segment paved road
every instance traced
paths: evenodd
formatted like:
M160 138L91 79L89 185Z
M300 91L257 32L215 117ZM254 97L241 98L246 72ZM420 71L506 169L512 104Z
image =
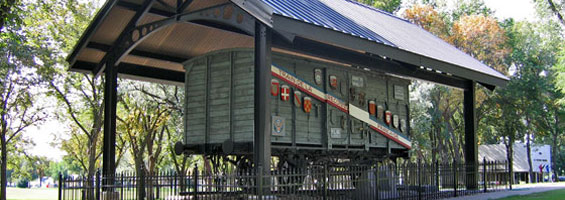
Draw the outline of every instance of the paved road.
M561 182L557 183L542 183L536 184L518 185L514 185L512 190L503 191L497 192L481 193L479 194L447 199L450 200L476 200L497 199L502 198L510 196L521 195L525 195L553 190L560 189L565 189L565 182Z

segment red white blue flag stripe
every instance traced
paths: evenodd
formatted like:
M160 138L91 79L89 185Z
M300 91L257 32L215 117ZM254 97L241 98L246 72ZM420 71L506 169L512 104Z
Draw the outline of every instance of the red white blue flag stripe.
M347 104L342 100L328 93L327 93L313 85L301 79L292 73L280 67L273 65L271 67L272 75L283 81L284 81L313 97L323 102L325 102L348 114L357 119L369 124L371 128L386 137L394 141L408 149L411 149L411 141L403 135L392 129L370 116L368 112L351 104Z

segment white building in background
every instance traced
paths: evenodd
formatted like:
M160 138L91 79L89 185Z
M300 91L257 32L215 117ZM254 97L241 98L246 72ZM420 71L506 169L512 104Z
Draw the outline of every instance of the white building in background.
M531 151L532 169L535 176L534 182L537 182L545 180L552 180L547 177L551 177L552 172L551 159L551 145L537 145L533 144L531 147ZM520 143L515 143L513 146L513 159L514 183L526 182L528 178L529 165L528 165L526 144ZM479 145L479 159L481 162L484 158L488 161L507 161L507 155L506 146L503 144L494 144L490 145ZM546 177L543 180L542 177Z

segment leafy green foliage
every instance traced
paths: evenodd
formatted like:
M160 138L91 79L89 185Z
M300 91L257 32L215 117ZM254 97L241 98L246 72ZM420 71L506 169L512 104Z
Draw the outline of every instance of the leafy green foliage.
M386 11L390 13L393 13L399 10L401 4L401 0L357 0L358 2L366 4L382 10Z
M555 83L557 88L561 91L562 94L565 94L565 44L562 44L559 51L557 55L557 61L553 67L552 68L552 69L556 75ZM561 98L559 102L561 105L565 105L565 99Z
M451 13L442 13L436 10L433 5L414 4L403 12L403 17L427 30L480 60L492 66L501 71L507 71L503 61L510 51L506 48L507 41L506 34L494 18L487 16L491 12L482 2L474 1L459 2L459 7ZM463 134L464 120L462 104L462 91L441 86L426 87L430 88L415 87L414 90L420 90L422 98L412 104L415 110L425 110L427 114L425 118L418 114L411 113L413 127L419 127L411 133L416 136L418 144L427 144L432 163L437 159L444 160L460 160L463 156L462 148L464 144ZM477 117L480 124L486 111L484 102L488 97L488 93L479 88L477 92L477 101L480 106L477 109ZM483 130L479 127L479 133Z
M451 15L453 20L458 20L462 17L467 16L479 15L487 17L493 15L493 11L485 5L484 1L482 0L458 0L460 1L456 1L456 8L452 11Z
M560 23L565 27L565 0L533 0L536 5L538 13L542 18L547 18L551 19L550 15L551 16L554 16L556 20Z

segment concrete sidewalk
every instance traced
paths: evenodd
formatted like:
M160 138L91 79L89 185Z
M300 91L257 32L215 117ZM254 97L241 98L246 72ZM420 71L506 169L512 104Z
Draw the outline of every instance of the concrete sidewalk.
M510 190L495 192L482 193L474 195L458 197L454 198L450 198L447 200L476 200L497 199L502 198L510 196L520 195L525 195L559 189L565 189L565 182L561 182L557 183L541 183L535 184L513 185L513 190Z

